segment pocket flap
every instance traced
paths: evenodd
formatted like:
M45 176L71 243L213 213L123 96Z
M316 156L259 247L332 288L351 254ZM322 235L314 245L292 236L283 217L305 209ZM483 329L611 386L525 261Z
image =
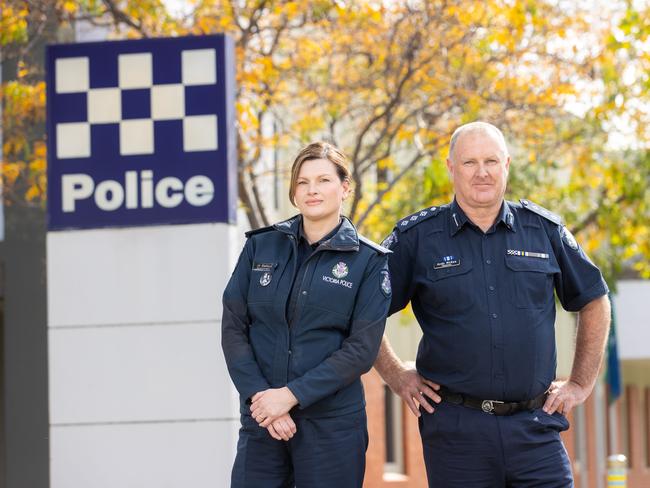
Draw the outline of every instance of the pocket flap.
M559 268L549 259L538 258L534 257L506 256L505 259L505 263L507 267L514 271L536 272L548 274L552 274L558 272Z

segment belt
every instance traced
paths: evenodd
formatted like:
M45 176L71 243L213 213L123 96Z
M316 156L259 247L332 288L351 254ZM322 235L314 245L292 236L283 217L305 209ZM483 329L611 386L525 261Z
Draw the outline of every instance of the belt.
M454 392L442 386L437 392L444 401L482 411L486 413L500 416L513 414L520 411L537 409L544 405L547 395L546 391L533 399L519 402L506 402L494 400L486 400L459 393Z

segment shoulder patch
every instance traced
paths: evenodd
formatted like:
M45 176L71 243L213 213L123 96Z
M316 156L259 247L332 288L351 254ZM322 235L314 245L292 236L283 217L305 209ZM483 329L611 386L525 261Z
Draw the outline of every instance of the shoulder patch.
M562 225L562 218L558 215L526 199L520 199L521 206L530 211L543 217L557 225Z
M269 231L274 230L274 227L272 225L270 226L263 227L245 232L245 236L248 238L254 235L262 233Z
M579 250L579 246L574 236L566 226L562 226L560 230L560 234L563 242L569 246L569 247L575 251Z
M390 234L381 242L381 245L386 248L389 249L398 241L397 232L396 230L392 230Z
M382 255L385 255L393 252L390 250L361 235L358 235L359 241L361 243L362 243L371 248L377 252Z
M399 221L398 222L395 227L399 232L403 232L414 226L419 223L432 217L439 214L443 207L435 206L430 206L432 207L425 208L414 213Z
M382 270L380 273L380 288L382 292L386 298L390 298L391 294L392 294L392 290L389 272L388 270Z

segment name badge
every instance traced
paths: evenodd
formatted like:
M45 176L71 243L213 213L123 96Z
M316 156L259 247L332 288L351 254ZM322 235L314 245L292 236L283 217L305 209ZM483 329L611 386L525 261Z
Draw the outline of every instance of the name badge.
M454 256L445 256L438 259L434 265L434 269L441 269L458 266L460 265L460 259Z
M262 272L271 271L275 268L276 264L277 263L254 263L253 266L252 270L255 271L260 271Z

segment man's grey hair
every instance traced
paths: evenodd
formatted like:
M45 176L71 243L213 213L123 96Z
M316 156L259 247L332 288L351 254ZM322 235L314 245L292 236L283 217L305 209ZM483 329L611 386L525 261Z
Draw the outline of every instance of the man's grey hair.
M507 145L503 133L495 126L489 123L481 121L470 122L457 128L451 136L449 148L449 159L453 161L453 155L455 147L460 136L467 133L476 132L481 132L490 134L496 137L502 148L506 157L509 155Z

